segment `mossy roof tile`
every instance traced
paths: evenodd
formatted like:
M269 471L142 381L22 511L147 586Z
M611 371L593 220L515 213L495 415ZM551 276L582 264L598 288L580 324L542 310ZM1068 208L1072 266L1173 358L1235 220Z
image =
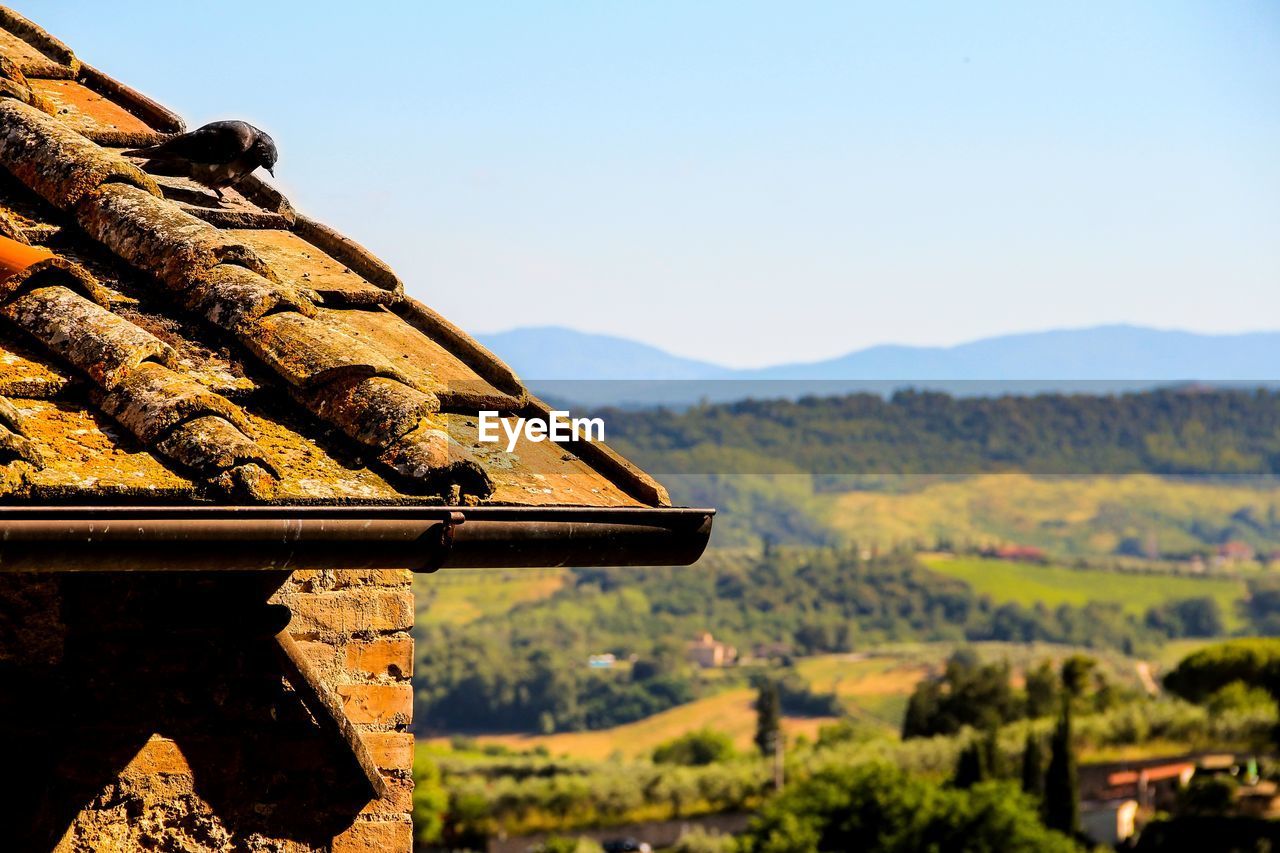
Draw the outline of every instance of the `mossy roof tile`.
M540 411L508 367L457 328L404 294L403 285L387 265L352 239L298 213L278 191L255 177L230 190L222 203L182 176L147 174L120 150L181 129L178 116L77 59L68 47L12 11L0 6L0 234L53 251L60 267L0 293L0 392L23 418L22 448L12 427L0 461L0 502L261 502L322 504L473 503L607 507L664 504L666 493L603 449L521 441L515 452L477 441L476 410L489 407L510 416Z

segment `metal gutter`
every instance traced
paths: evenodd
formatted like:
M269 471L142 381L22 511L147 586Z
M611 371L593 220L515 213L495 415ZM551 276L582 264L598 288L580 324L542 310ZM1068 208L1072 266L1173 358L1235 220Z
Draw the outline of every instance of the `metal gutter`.
M216 570L246 571L401 568L427 573L442 568L509 568L569 566L689 565L698 559L708 543L714 509L659 508L336 506L174 506L168 507L0 506L0 572L159 571Z

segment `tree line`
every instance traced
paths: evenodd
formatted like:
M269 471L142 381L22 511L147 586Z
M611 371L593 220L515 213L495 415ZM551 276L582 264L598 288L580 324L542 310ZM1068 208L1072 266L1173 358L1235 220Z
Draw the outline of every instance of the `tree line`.
M1046 474L1109 474L1144 473L1175 476L1280 475L1280 391L1187 388L1112 395L1044 394L1031 396L955 397L939 392L904 390L887 397L872 394L745 401L692 407L682 411L607 409L599 413L608 425L610 440L650 470L666 473L814 473L820 486L833 490L867 486L872 480L850 479L850 475L959 475L1011 471Z

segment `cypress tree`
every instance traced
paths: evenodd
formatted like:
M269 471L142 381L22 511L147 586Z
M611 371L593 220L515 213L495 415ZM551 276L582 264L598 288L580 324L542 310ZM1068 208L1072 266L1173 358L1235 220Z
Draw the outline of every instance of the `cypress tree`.
M986 731L981 744L984 768L983 780L1005 778L1005 770L1003 758L999 748L999 726L992 725Z
M914 690L910 696L904 718L902 733L903 739L928 736L935 733L933 729L938 712L939 702L939 688L934 681L922 681Z
M959 755L953 780L953 785L958 788L967 789L980 782L984 781L988 776L985 745L975 740L970 741L962 750Z
M1045 823L1048 827L1072 835L1079 832L1080 812L1076 759L1072 743L1071 707L1069 698L1064 698L1061 715L1052 737L1050 759L1046 776L1044 805Z
M1045 790L1045 773L1043 747L1041 739L1033 732L1029 731L1026 738L1022 760L1022 788L1024 792L1036 797L1043 797Z
M767 679L760 682L755 703L755 709L757 713L757 727L755 737L755 743L765 757L774 755L776 739L779 735L781 716L781 701L777 683Z

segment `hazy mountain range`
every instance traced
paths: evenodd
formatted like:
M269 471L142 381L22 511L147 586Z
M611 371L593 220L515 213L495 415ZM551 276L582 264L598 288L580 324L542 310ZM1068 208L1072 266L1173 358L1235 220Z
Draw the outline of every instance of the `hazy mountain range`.
M881 345L854 351L829 360L741 370L676 356L655 347L620 337L585 333L562 327L533 327L476 336L542 393L582 403L674 403L754 397L845 393L855 390L887 391L905 386L938 388L956 393L1026 393L1049 390L1118 391L1185 382L1274 384L1280 361L1280 331L1222 335L1162 330L1126 325L1002 335L948 347Z

